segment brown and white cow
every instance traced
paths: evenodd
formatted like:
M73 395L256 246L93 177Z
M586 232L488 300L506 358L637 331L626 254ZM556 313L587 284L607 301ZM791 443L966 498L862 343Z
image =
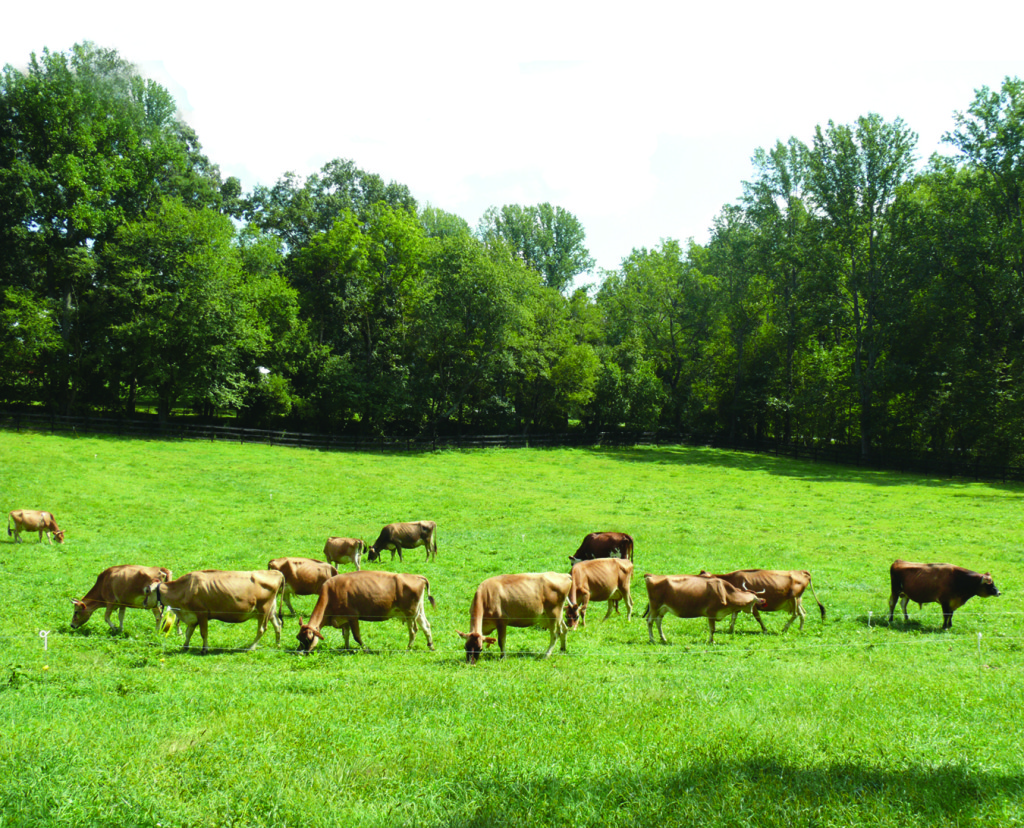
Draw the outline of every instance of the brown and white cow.
M484 645L490 646L496 640L485 636L496 629L502 658L506 653L506 635L508 627L522 628L536 626L550 630L550 642L544 658L550 657L557 640L561 640L561 650L566 652L566 637L568 629L576 627L578 612L576 604L566 604L572 585L572 578L566 574L547 572L498 575L483 581L477 589L471 605L469 633L458 633L466 642L465 647L467 662L473 665L479 657Z
M292 596L318 595L324 582L338 573L333 565L313 559L297 557L287 557L268 561L268 569L280 571L284 576L285 582L278 596L279 602L278 607L279 615L283 617L283 610L280 605L281 598L293 615L297 615L290 601Z
M436 522L427 520L413 522L391 523L383 527L376 541L368 549L368 560L377 561L383 551L388 550L392 551L392 562L397 551L400 563L402 559L402 550L425 546L428 561L436 557L437 552L436 537Z
M45 532L48 543L52 544L51 535L60 543L64 542L64 531L59 529L53 515L47 511L29 510L23 509L11 511L8 517L8 535L12 536L12 521L14 542L21 542L20 533L23 531L39 533L39 542L41 543Z
M650 603L644 613L647 618L650 643L654 643L653 624L657 622L661 643L668 643L662 628L662 619L669 612L681 618L707 617L709 625L709 645L713 643L716 622L739 611L756 613L766 603L762 597L744 589L736 588L730 583L721 579L686 575L657 575L645 574L644 578Z
M909 620L907 606L910 600L920 604L936 602L940 604L943 614L942 630L951 629L953 612L974 596L985 597L1001 595L989 573L982 574L956 565L937 563L912 563L897 559L890 567L891 594L889 600L889 622L891 626L895 605L900 598L905 621Z
M573 566L580 561L614 557L616 553L622 559L633 560L633 540L630 535L618 532L599 532L586 535L576 553L570 557L570 565Z
M360 571L360 560L365 551L365 542L360 539L337 537L328 537L323 552L323 556L332 563L339 565L344 561L348 562L354 565L356 571Z
M131 565L111 566L99 574L94 585L81 600L71 599L74 606L71 628L77 629L85 625L94 611L102 607L106 607L105 620L112 631L122 633L126 608L144 608L145 588L155 581L168 582L172 579L172 572L166 568ZM156 626L159 630L161 613L158 608L153 608ZM112 624L111 615L117 609L119 622L116 627Z
M631 620L633 605L630 590L634 567L632 561L610 558L592 560L582 561L573 566L571 573L572 585L569 595L570 603L579 605L580 626L585 626L586 613L590 602L608 601L608 609L603 620L607 620L614 609L618 613L618 600L624 599L627 606L627 621Z
M782 609L789 611L790 617L782 630L784 634L798 617L801 631L807 614L802 605L802 595L809 586L819 609L823 621L827 611L816 596L809 571L803 570L784 571L780 570L746 569L722 574L711 574L702 570L699 576L717 578L727 581L738 588L756 592L765 600L765 604L755 616L763 631L767 630L759 613L776 611ZM728 632L732 634L739 611L732 618Z
M257 619L258 627L256 638L248 649L253 651L266 630L268 623L272 623L278 644L280 643L281 623L276 614L277 597L285 582L284 574L274 570L238 571L204 570L191 572L167 583L155 581L145 588L144 606L172 609L186 628L183 650L187 650L195 627L199 627L203 643L202 653L208 653L208 621L214 620L230 623L239 623L253 619Z
M363 571L336 575L323 584L315 607L308 623L304 623L300 616L300 630L298 634L299 651L310 652L317 646L318 640L325 640L321 630L328 626L341 628L344 634L345 648L349 647L350 633L360 647L364 647L359 626L361 621L378 622L397 617L406 623L409 633L408 648L411 649L418 627L423 629L430 650L434 650L430 625L425 615L424 602L425 596L434 607L436 603L430 592L428 579L420 575L377 571Z

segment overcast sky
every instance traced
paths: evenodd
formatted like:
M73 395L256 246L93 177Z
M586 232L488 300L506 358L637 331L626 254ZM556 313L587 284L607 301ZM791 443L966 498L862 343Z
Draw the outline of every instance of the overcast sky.
M588 245L600 268L615 269L633 248L657 246L663 238L706 240L712 221L723 205L739 199L754 150L794 136L809 142L817 124L848 123L869 112L902 119L919 135L918 156L953 150L939 143L955 112L967 109L981 85L997 89L1006 75L1024 76L1024 4L1010 0L920 3L895 0L742 2L670 3L533 2L302 2L269 4L186 0L160 4L52 0L9 5L0 24L0 63L23 68L32 52L61 51L87 39L117 52L170 90L221 174L239 176L246 191L256 184L272 185L288 170L306 176L333 158L350 158L360 168L407 185L417 200L459 215L475 227L489 205L553 203L575 214L586 230Z

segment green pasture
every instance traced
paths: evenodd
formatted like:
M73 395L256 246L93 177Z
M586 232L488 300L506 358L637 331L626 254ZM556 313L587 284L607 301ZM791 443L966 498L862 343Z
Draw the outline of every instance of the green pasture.
M702 449L455 451L430 454L345 454L219 443L130 441L0 433L0 509L37 508L51 510L68 536L63 546L0 539L0 826L831 826L1024 825L1024 573L1021 486L909 476ZM176 576L197 568L260 569L283 555L319 557L328 534L373 538L386 522L429 518L438 522L439 555L426 564L422 548L370 566L425 574L438 605L427 609L437 649L430 653L421 634L410 653L399 622L362 625L369 652L346 653L336 629L311 657L294 653L298 621L287 615L280 648L269 631L255 652L244 652L256 626L210 623L211 655L180 651L180 638L156 634L151 614L129 610L124 636L111 635L98 612L81 632L69 630L72 606L105 567L126 562L170 567ZM613 528L635 538L634 620L593 610L590 626L569 635L568 652L540 660L548 636L541 630L510 630L510 658L465 665L461 639L475 585L493 573L562 570L586 532ZM747 615L708 647L706 620L665 619L669 646L648 644L642 574L743 568L808 568L828 615L823 623L809 595L807 623L780 636L784 616L767 615L768 636ZM1002 597L970 600L944 634L938 605L910 606L911 621L887 627L888 567L895 558L956 563L993 574ZM312 597L294 601L308 613Z

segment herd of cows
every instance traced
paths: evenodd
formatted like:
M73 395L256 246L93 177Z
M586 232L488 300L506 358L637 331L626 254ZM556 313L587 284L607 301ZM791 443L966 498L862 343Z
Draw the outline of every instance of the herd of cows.
M127 608L151 609L157 626L185 623L184 650L198 626L207 653L209 620L233 623L257 619L257 635L249 649L254 649L270 623L280 643L282 602L299 618L299 651L310 652L323 640L323 627L341 628L348 649L351 636L361 648L360 623L397 618L407 624L410 648L421 629L431 650L435 649L424 601L434 604L427 578L421 575L361 569L361 560L377 561L386 550L402 559L402 551L424 546L428 563L437 556L435 521L417 521L385 525L372 546L353 538L328 538L324 548L325 561L292 557L270 560L267 570L245 571L202 570L174 579L169 568L130 565L113 566L101 572L91 590L80 600L73 599L72 629L80 628L98 608L106 608L105 620L111 629L121 633ZM505 656L507 628L540 627L549 631L548 657L558 641L565 652L567 632L585 625L590 602L607 602L606 620L622 600L632 618L633 539L619 531L588 534L572 557L570 574L551 572L496 575L479 584L470 606L469 633L461 632L468 663L476 663L484 648L496 643ZM649 603L645 615L651 644L655 623L662 643L668 643L661 625L667 613L682 618L708 618L711 645L717 622L731 617L730 633L740 612L749 612L766 632L760 613L787 610L790 615L783 632L798 618L802 629L806 614L801 603L808 586L824 620L826 611L814 592L809 571L790 571L749 569L717 574L702 571L696 575L643 575ZM941 604L944 630L951 628L953 612L973 597L1000 596L991 576L953 565L913 563L897 560L890 567L889 623L899 601L906 621L908 602ZM21 542L20 532L36 532L50 542L64 543L64 534L49 511L15 510L8 515L8 535ZM291 606L292 595L317 595L316 604L307 622ZM355 572L339 574L335 564L352 563ZM118 610L118 626L110 618Z

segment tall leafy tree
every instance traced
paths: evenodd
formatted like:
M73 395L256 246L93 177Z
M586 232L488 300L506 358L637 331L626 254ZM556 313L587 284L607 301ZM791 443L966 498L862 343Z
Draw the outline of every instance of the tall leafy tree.
M809 190L823 223L822 232L835 248L835 297L848 315L853 353L852 371L858 395L861 455L869 456L879 413L879 393L888 323L898 314L892 304L901 294L893 281L899 278L886 267L886 235L888 214L899 187L907 181L914 167L916 136L899 118L889 124L876 114L860 117L855 125L838 125L830 121L826 128L817 127L810 157Z
M481 219L480 235L489 242L501 241L527 265L541 275L545 285L565 293L572 288L575 277L593 269L594 261L585 245L585 231L576 217L562 208L546 203L533 206L506 205L499 209L491 207Z
M145 79L115 52L85 42L64 53L33 54L25 72L6 65L0 80L0 283L27 291L52 314L63 343L62 352L48 367L51 399L66 411L74 407L96 369L90 348L103 337L89 325L102 323L102 317L89 309L103 277L95 257L121 226L158 206L163 195L178 194L195 205L219 207L223 199L218 171L202 154L194 134L178 120L173 99L163 87Z

